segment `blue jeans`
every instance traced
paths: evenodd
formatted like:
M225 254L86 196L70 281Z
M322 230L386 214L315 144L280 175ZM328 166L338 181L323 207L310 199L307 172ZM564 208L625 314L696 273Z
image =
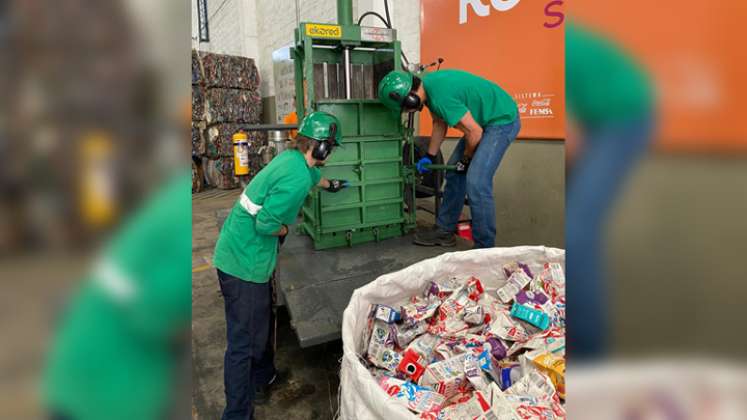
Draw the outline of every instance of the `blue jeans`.
M445 175L446 183L443 201L439 210L439 215L436 223L439 228L448 232L455 232L457 223L463 207L465 195L468 199L472 218L472 231L475 244L475 248L489 248L495 245L496 230L495 215L495 205L493 195L493 178L507 149L516 137L521 127L519 117L514 122L504 125L484 127L482 136L466 174L460 174L450 171ZM447 163L454 166L463 156L465 145L465 139L461 138Z
M642 118L634 121L610 123L586 131L583 139L584 149L568 176L566 195L566 254L568 321L569 352L576 358L589 358L602 355L606 348L608 340L608 310L607 285L610 280L604 269L604 233L610 208L619 194L628 175L646 150L650 142L652 131L652 118Z
M269 348L269 340L272 318L272 293L270 283L256 283L245 281L217 269L222 294L224 297L227 335L227 348L224 360L224 381L226 401L226 407L222 416L222 420L251 420L253 416L253 402L255 391L255 384L266 384L274 373L273 355Z

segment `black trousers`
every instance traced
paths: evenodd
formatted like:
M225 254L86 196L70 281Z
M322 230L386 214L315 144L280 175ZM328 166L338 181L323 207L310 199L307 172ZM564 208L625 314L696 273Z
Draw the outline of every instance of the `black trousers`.
M224 298L227 336L227 347L224 360L224 378L226 405L222 418L224 420L251 420L253 416L253 402L256 384L267 384L275 372L272 350L269 342L272 320L272 291L270 282L264 283L255 283L242 280L217 269L221 290Z

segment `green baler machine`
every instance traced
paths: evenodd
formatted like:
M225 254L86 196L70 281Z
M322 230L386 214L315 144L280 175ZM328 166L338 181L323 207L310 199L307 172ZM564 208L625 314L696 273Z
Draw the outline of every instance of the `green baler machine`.
M381 240L402 235L415 228L415 196L413 162L403 162L404 148L411 148L406 156L414 157L412 116L405 125L401 116L384 107L377 98L378 82L392 69L401 69L400 44L393 29L353 25L350 0L338 0L338 24L301 23L295 32L295 46L291 52L295 62L296 108L299 119L314 111L324 111L335 115L341 122L343 146L336 149L322 169L323 176L330 179L344 179L350 181L350 186L335 194L314 188L304 202L302 230L313 238L315 249L325 249Z

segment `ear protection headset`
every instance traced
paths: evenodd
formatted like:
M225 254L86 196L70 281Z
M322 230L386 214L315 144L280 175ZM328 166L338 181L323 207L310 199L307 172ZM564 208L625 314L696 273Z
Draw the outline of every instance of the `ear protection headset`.
M312 157L317 160L322 161L326 160L331 153L335 145L335 140L337 127L335 123L331 123L329 129L329 137L326 139L320 141L316 141L316 145L312 151Z
M399 93L395 92L390 92L389 97L398 102L403 109L410 110L421 110L423 106L421 99L416 93L420 85L421 81L418 77L413 77L413 83L412 87L410 91L406 96L402 97Z

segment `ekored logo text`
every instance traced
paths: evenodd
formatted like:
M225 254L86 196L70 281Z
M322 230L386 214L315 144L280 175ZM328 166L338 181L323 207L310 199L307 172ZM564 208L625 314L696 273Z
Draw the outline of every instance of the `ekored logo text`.
M511 10L519 4L522 0L460 0L459 5L459 23L464 24L468 22L469 15L468 10L471 9L476 16L484 17L489 16L491 12L491 8L499 12L505 12ZM561 25L565 18L564 13L559 9L564 5L564 0L551 0L545 6L544 10L547 20L542 24L547 28L555 28Z

